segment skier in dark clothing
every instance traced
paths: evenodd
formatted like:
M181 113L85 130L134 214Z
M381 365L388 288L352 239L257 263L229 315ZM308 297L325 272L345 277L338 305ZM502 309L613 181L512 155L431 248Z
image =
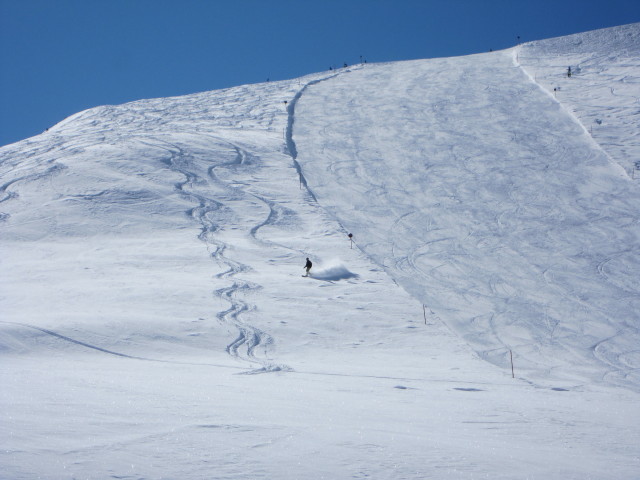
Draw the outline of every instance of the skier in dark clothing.
M309 274L309 272L312 267L312 263L309 258L306 258L306 263L304 267L302 267L306 269L306 275L304 276L308 276Z

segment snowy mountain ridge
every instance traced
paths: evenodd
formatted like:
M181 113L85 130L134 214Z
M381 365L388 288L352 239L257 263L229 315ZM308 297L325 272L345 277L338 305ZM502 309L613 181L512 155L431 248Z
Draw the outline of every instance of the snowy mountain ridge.
M290 80L91 109L66 119L40 136L0 148L0 312L0 373L2 380L0 478L475 478L632 478L638 470L637 396L640 391L640 216L640 189L634 163L640 158L640 23L524 44L509 50L465 57L362 65ZM305 257L313 260L312 278L302 278Z
M546 89L576 116L590 135L613 159L623 167L629 176L635 177L636 164L640 150L640 133L637 127L638 82L635 72L640 42L640 33L636 24L622 26L525 44L516 50L516 60L534 80ZM568 68L572 68L572 77L566 77ZM562 52L562 54L548 55L548 52Z

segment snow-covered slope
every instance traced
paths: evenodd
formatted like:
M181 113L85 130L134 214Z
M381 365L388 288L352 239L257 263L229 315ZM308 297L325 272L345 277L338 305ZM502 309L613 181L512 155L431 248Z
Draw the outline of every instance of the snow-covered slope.
M581 34L528 43L516 50L516 60L533 79L557 99L566 109L572 113L611 159L620 164L630 177L640 176L640 122L638 118L640 105L640 80L638 76L638 59L640 48L640 30L637 23L619 27L588 32ZM567 75L571 68L571 77Z
M588 99L598 98L598 109L614 106L594 79L582 78L579 92L561 99L531 68L549 71L578 39L582 54L605 72L624 60L626 94L638 97L640 24L522 46L509 51L460 58L359 66L293 80L92 109L68 118L44 134L0 149L0 479L57 478L335 478L633 478L639 468L638 351L640 190L621 154L638 147L624 138L633 123L633 109L602 138L579 122L593 114ZM314 262L312 278L301 278L306 256ZM608 40L611 55L595 58L593 51Z
M513 63L512 50L486 55L374 66L311 87L296 108L295 136L305 176L318 201L355 235L361 248L403 286L436 313L485 358L506 369L513 349L531 378L570 378L591 383L602 379L633 388L640 388L640 333L640 226L639 222L640 188L603 150L578 121ZM626 82L640 91L640 42L635 34L623 51L628 56ZM591 86L599 93L603 79L594 85L584 78L580 97L587 103ZM584 36L583 41L603 49L604 34ZM621 30L638 34L637 26ZM626 109L638 111L639 102ZM628 115L621 124L632 122Z

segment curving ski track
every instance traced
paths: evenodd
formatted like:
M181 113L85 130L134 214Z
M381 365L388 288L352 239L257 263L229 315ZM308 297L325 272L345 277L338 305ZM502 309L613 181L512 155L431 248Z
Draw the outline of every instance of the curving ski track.
M198 167L195 154L191 153L187 147L173 143L163 146L169 153L169 158L165 161L170 169L184 176L185 180L175 185L176 191L186 199L198 205L185 212L201 225L201 232L198 237L206 245L212 259L225 268L223 272L217 274L214 278L234 280L230 286L216 290L215 294L230 304L227 310L219 312L216 316L221 323L238 331L237 336L226 348L226 352L232 357L248 362L253 365L257 363L261 367L249 373L282 370L288 367L274 365L268 358L269 346L273 344L273 338L265 332L245 322L243 313L256 309L241 298L245 292L262 287L233 278L237 275L250 270L248 266L229 257L228 252L230 245L224 241L222 236L215 233L224 228L221 219L230 214L224 203L210 197L208 193L209 187L214 186L227 192L233 201L246 201L241 193L235 190L216 175L216 170L223 168L235 168L252 165L252 155L241 147L220 139L214 140L236 153L233 160L219 163L208 167L205 175L197 172ZM252 235L260 225L251 228ZM256 355L260 349L261 355Z

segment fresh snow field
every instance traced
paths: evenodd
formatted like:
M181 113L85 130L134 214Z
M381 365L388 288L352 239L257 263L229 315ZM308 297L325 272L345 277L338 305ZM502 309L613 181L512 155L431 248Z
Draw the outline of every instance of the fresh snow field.
M74 115L39 136L0 148L0 479L640 479L640 164L640 23L521 45L512 49L464 57L362 65L290 80L91 109ZM306 256L314 262L311 278L302 278Z

